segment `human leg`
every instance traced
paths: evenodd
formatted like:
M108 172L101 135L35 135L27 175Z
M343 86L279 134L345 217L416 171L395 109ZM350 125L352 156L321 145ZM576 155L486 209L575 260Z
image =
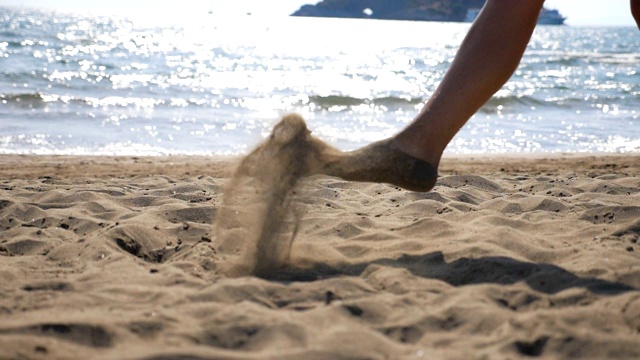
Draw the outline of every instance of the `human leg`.
M640 29L640 0L630 0L630 4L631 12L639 29Z
M378 142L352 152L342 152L312 135L301 116L295 114L287 114L274 127L270 136L239 163L234 178L251 177L258 177L270 184L272 194L285 194L301 177L319 174L335 176L352 181L381 182L391 183L412 191L428 191L434 186L437 178L437 169L430 164L389 146L389 139Z
M322 155L319 164L323 164L316 173L323 173L354 181L386 182L417 191L428 191L435 185L438 167L442 153L449 142L466 122L510 77L518 65L533 31L544 0L489 0L470 29L444 79L414 121L396 136L348 153L333 150L317 152Z
M392 145L409 154L429 162L437 167L441 156L446 146L468 119L505 84L517 67L525 50L536 24L537 17L545 0L488 0L468 32L450 68L433 95L413 122L392 139Z

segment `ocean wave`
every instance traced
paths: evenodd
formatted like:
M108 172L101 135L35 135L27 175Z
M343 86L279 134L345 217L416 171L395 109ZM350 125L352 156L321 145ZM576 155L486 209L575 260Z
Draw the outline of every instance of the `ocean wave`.
M309 97L308 104L314 104L321 109L328 109L334 107L340 107L347 108L367 105L391 107L413 106L424 103L425 98L419 97L410 97L390 96L371 98L360 98L348 96L334 95L325 96L314 95ZM494 96L483 106L483 111L487 111L494 112L496 107L500 106L505 107L527 107L525 108L537 107L554 106L543 99L540 99L534 96L516 94L504 96Z
M587 52L569 52L531 51L526 55L531 59L526 61L536 63L540 63L549 66L574 66L598 63L602 64L623 65L637 64L640 60L640 53L634 52L605 52L601 53Z
M335 107L353 107L363 105L390 106L397 106L414 105L422 103L424 99L420 97L410 97L388 96L373 98L361 98L342 95L330 95L326 96L316 95L309 96L309 104L313 103L318 107L324 109Z
M111 96L101 97L78 97L67 95L59 95L36 92L34 93L0 94L0 103L9 107L27 108L31 109L36 108L42 108L53 105L72 105L85 106L91 108L121 108L152 109L156 107L177 108L184 108L188 106L209 108L215 104L215 100L196 99L166 98L138 97Z
M8 40L2 35L0 35L0 39L4 39L5 41L0 42L1 45L2 43L2 48L9 49L17 49L22 48L22 42L18 40Z
M6 71L1 73L3 77L2 81L6 83L18 83L16 84L25 83L31 83L35 81L42 81L48 75L46 72L33 70L33 71L22 72L14 71Z
M528 95L517 93L503 96L499 95L493 97L478 111L482 113L495 113L496 108L505 111L529 112L533 109L540 110L565 110L571 108L586 109L591 107L591 102L585 102L585 95L580 92L574 92L564 95L557 93L553 97L536 93ZM317 109L322 110L331 109L346 110L363 105L370 106L383 106L388 108L407 107L414 109L416 105L423 104L427 98L393 96L370 98L361 98L348 96L334 95L324 96L315 95L309 96L308 101L301 101L302 105L314 104ZM638 100L632 90L617 90L625 93L629 96L602 96L596 99L610 103L615 103L621 106L631 105ZM558 85L555 90L563 90Z
M494 108L500 106L505 107L518 107L520 106L529 108L532 107L541 107L546 106L549 104L543 100L537 98L533 96L525 95L513 94L515 95L501 96L494 96L484 105L483 109L490 108Z
M24 108L37 108L44 107L50 99L48 95L41 93L37 92L35 93L30 93L8 94L0 94L0 103L8 106L12 106Z
M84 105L92 107L105 106L119 106L123 107L136 102L136 101L123 98L113 97L107 97L103 99L93 98L82 98L66 95L58 95L39 92L33 93L0 94L0 103L10 107L27 108L43 108L50 105L58 104L67 105L71 104L80 105Z

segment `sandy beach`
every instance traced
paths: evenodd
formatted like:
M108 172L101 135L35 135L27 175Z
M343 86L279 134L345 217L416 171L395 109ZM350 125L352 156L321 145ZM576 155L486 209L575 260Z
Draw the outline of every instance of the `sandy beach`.
M410 192L384 184L358 183L320 176L304 179L289 202L293 215L281 233L291 244L286 266L266 276L234 275L224 269L244 251L243 232L222 241L214 225L235 159L206 157L100 157L0 155L0 359L621 359L640 359L640 156L635 155L602 155L472 156L443 159L436 187L429 193ZM247 216L252 217L252 205L247 203Z

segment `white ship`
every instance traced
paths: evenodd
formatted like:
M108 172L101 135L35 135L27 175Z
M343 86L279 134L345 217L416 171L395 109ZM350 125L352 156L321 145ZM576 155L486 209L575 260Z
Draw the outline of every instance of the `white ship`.
M543 8L540 13L537 23L543 25L563 25L566 18L561 15L558 10L554 10ZM467 14L465 20L467 22L473 22L478 15L481 9L477 8L472 9L468 9Z

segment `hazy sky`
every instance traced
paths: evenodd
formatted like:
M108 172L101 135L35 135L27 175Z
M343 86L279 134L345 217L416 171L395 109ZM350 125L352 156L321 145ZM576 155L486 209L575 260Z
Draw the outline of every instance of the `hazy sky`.
M317 3L317 0L278 0L274 1L254 0L187 0L164 2L153 0L0 0L0 5L13 6L45 7L49 8L68 9L131 10L136 12L153 10L158 11L184 12L197 11L205 12L210 10L216 13L233 14L243 14L250 12L255 15L272 16L285 16L293 12L303 5ZM546 0L546 7L558 9L563 15L568 17L567 23L571 25L635 25L629 11L629 0Z

